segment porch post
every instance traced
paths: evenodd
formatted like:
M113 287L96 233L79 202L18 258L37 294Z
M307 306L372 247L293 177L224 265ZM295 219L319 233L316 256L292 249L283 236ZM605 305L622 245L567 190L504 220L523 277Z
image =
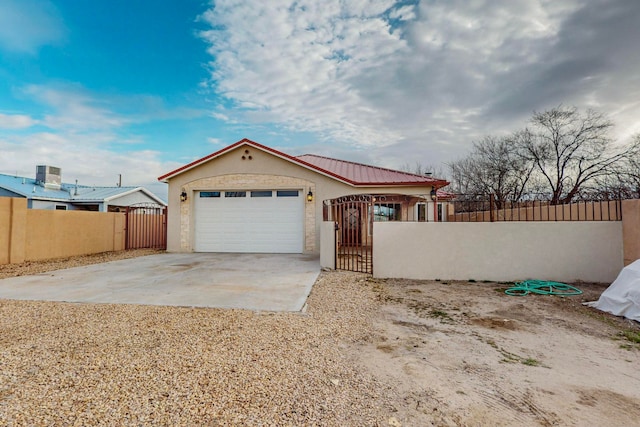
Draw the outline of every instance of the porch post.
M437 203L438 201L437 196L437 192L433 201L433 206L434 222L438 222L437 215Z

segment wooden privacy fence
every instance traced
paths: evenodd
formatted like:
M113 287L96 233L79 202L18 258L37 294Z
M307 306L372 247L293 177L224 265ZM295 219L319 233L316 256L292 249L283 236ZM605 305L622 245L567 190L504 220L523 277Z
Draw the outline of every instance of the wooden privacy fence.
M166 249L167 237L167 208L156 204L140 204L127 207L125 212L126 218L126 232L125 245L126 249L136 249L145 248Z

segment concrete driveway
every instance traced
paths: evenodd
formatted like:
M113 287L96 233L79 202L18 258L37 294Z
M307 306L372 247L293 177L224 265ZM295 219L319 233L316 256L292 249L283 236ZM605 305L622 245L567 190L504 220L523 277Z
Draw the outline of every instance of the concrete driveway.
M301 311L320 270L319 259L314 256L295 254L220 254L216 253L170 254L166 253L117 261L0 280L0 298L28 300L183 306L248 309L270 311Z

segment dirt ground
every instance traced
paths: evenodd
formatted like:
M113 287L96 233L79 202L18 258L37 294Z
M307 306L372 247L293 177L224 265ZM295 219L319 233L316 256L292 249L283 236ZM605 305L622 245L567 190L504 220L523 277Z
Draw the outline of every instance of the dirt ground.
M383 304L373 326L376 332L373 342L364 344L357 350L358 358L372 373L388 382L395 382L399 393L397 412L390 424L408 425L499 426L640 426L640 330L637 323L582 306L582 302L596 300L608 284L575 283L585 294L579 296L565 297L532 295L521 297L505 296L506 284L369 279Z
M136 425L143 420L158 420L153 425L367 425L390 426L640 426L640 328L638 324L583 306L582 302L596 300L608 284L575 283L585 294L566 298L543 296L512 297L504 294L507 283L381 280L366 275L341 272L323 272L314 287L305 314L281 313L268 315L238 310L192 310L182 308L0 301L0 414L0 422L10 420L9 425ZM0 267L0 278L154 253L138 251ZM111 408L104 418L93 418L99 405ZM105 362L115 342L119 351ZM91 377L73 376L74 372L91 372ZM58 408L67 408L71 413L61 417ZM140 347L142 337L154 344ZM142 396L155 405L140 403ZM183 345L187 336L191 347Z

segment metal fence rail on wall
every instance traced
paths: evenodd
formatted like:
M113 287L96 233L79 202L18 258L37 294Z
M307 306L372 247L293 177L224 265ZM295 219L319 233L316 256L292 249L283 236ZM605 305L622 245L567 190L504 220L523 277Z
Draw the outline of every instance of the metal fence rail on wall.
M125 249L132 249L149 248L160 249L166 249L167 237L167 216L166 207L153 204L141 204L127 207L126 212L126 226Z
M494 196L479 197L463 195L452 201L454 213L448 216L448 222L487 222L510 221L620 221L622 217L621 200L578 200L568 203L552 204L547 200L536 199L514 202L497 200Z
M373 256L372 249L373 243L372 234L373 220L372 195L355 195L324 201L323 208L323 216L325 221L333 221L336 225L335 230L336 234L335 239L336 243L335 260L336 269L367 273L372 273L373 265Z

